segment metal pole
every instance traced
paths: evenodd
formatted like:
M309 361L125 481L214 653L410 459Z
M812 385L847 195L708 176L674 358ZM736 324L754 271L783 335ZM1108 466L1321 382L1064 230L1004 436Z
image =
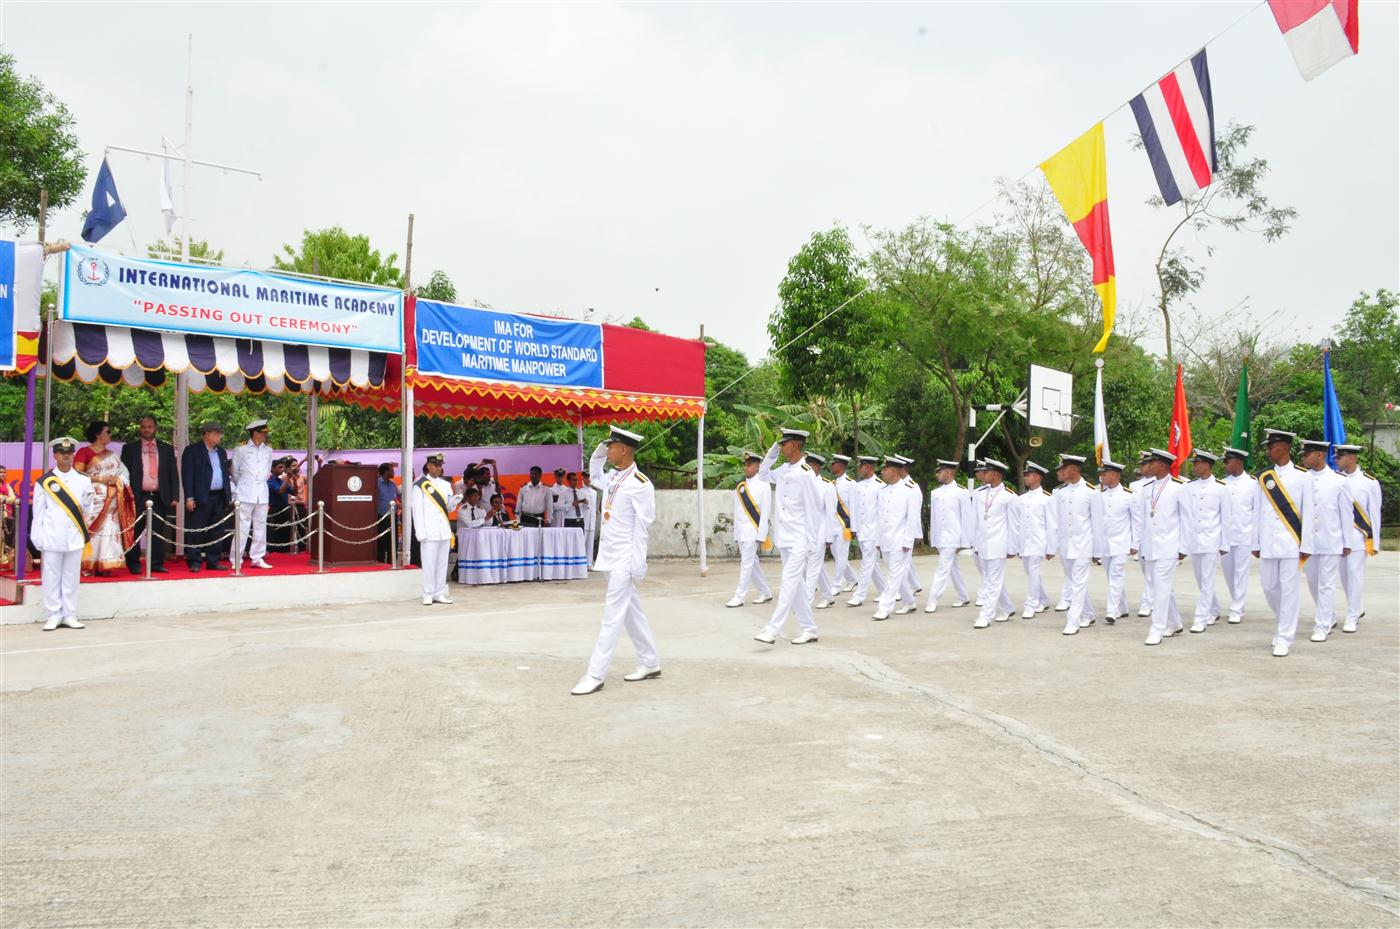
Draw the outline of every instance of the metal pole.
M408 494L414 480L412 468L415 438L414 403L414 388L408 387L406 391L406 406L403 413L405 431L405 439L402 458L405 466L401 479L401 499L404 503L403 510L402 541L402 563L406 566L411 563L412 519L412 510L408 502Z
M30 521L33 480L31 474L34 433L37 368L37 358L35 364L26 374L25 410L20 495L16 516L15 551L16 583L22 582L25 578L28 561L28 529ZM48 197L47 188L41 188L39 206L39 243L44 243ZM45 445L41 455L41 462L47 461L47 403L46 399ZM49 378L46 370L46 393ZM52 336L48 340L51 347ZM41 332L44 325L41 319Z
M315 455L318 442L317 430L319 411L319 395L316 391L313 380L311 394L308 402L307 413L307 454L306 458L307 486L307 504L308 508L315 503L315 497L313 479L316 472Z
M408 490L413 479L414 409L413 389L409 382L408 355L417 332L409 330L405 318L405 353L401 358L401 424L400 499L406 503ZM405 505L403 509L403 528L401 540L402 545L400 563L405 566L410 563L412 526L411 509ZM414 214L410 213L408 217L408 225L404 283L405 290L411 292L411 272Z
M53 380L52 367L55 317L58 301L45 312L47 323L41 323L45 336L46 347L45 370L43 438L40 453L39 470L46 471L49 461L49 444L51 436L52 388ZM48 201L48 193L46 189L40 189L40 240L42 244L46 233L46 216ZM64 282L60 279L62 288Z
M151 579L152 571L151 557L152 553L152 545L153 501L148 499L145 504L145 511L144 518L145 526L144 530L145 556L144 578L147 580Z
M318 549L318 566L317 573L324 573L324 541L325 537L324 520L324 502L322 501L316 503L317 508L318 522L317 547Z
M232 559L235 576L241 576L241 567L243 548L241 533L242 519L240 502L234 502L234 509Z
M703 578L708 575L706 540L707 533L704 500L704 440L705 418L703 413L699 419L697 445L697 474L696 478L698 525L697 531L699 548L700 573Z
M390 565L392 570L398 570L400 566L397 539L397 508L394 500L389 505L390 524L389 528L388 543L391 560Z

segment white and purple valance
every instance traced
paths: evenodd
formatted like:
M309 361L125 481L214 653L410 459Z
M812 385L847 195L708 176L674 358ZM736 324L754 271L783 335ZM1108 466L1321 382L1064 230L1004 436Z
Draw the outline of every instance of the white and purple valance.
M304 345L58 321L53 324L53 374L62 380L159 387L169 375L187 372L191 391L331 393L383 387L387 357L383 352ZM40 347L40 359L46 358L46 348Z

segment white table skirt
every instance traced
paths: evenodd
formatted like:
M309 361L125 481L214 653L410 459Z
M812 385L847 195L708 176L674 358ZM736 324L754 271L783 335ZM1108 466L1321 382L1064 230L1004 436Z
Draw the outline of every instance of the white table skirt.
M588 572L588 554L583 530L576 528L547 528L532 527L515 530L499 528L463 529L458 530L458 583L474 585L536 580L577 579L586 577Z

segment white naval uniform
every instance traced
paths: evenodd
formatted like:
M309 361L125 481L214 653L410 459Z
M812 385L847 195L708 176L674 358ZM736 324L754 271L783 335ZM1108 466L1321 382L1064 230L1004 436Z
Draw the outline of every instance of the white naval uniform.
M1140 599L1139 613L1145 612L1150 615L1153 606L1152 599L1153 586L1151 580L1151 575L1146 560L1140 552L1135 557L1140 566L1144 582ZM1141 488L1152 479L1144 477L1140 477L1128 483L1128 489L1137 495Z
M1088 589L1089 569L1094 558L1102 558L1105 548L1105 521L1102 495L1082 479L1074 483L1061 483L1052 493L1059 533L1057 552L1061 559L1066 579L1065 601L1068 605L1066 628L1087 626L1094 622L1095 615Z
M1023 610L1037 613L1051 605L1041 577L1041 568L1046 558L1054 555L1058 544L1058 528L1052 494L1041 487L1025 491L1020 495L1021 521L1020 553L1027 579L1027 592Z
M595 680L604 680L621 631L625 628L636 652L639 665L649 668L660 668L660 662L651 628L643 611L636 584L645 576L649 528L656 516L654 485L633 465L625 469L614 469L606 473L607 445L599 445L589 460L590 479L603 501L599 549L594 570L609 573L602 624L587 672Z
M458 527L464 529L475 529L485 527L487 508L479 505L473 505L463 502L458 508Z
M1290 461L1281 466L1269 465L1264 471L1272 470L1297 509L1303 531L1302 541L1281 518L1261 483L1256 479L1255 523L1252 535L1251 550L1260 553L1260 584L1270 608L1278 622L1272 645L1291 646L1295 639L1299 612L1299 593L1300 557L1307 553L1308 528L1313 518L1313 481Z
M1183 540L1183 551L1189 556L1198 592L1192 625L1212 624L1219 618L1221 611L1215 583L1221 555L1229 551L1227 536L1232 519L1232 499L1227 485L1212 476L1192 480L1184 484L1189 514L1188 530Z
M914 604L916 595L923 587L919 580L913 560L913 550L911 545L909 563L907 568L905 583L900 597L910 604ZM923 537L922 522L922 506L924 497L921 485L914 481L912 477L904 477L903 482L907 487L912 488L915 508L918 513L917 522L920 528L915 537L917 539Z
M971 493L954 481L934 487L929 494L930 519L928 531L928 544L938 552L939 558L928 599L929 604L936 604L951 581L958 602L967 602L970 598L958 564L959 549L972 547L976 526Z
M1129 613L1125 591L1126 569L1130 553L1139 549L1140 517L1136 494L1121 484L1113 488L1100 484L1100 492L1103 502L1105 526L1105 545L1102 562L1109 580L1104 615L1113 620Z
M451 484L443 478L434 478L424 475L412 483L409 500L412 516L412 529L419 542L422 579L422 596L426 598L446 597L448 564L454 528L448 517L421 487L428 482L438 491L449 513L460 504L460 496L453 493Z
M978 620L979 624L1005 618L1014 611L1014 603L1005 588L1005 570L1007 559L1016 555L1019 550L1019 530L1020 516L1019 497L1011 487L1004 483L996 486L989 485L987 490L975 504L975 530L973 545L982 563L984 574L983 601Z
M1368 556L1380 550L1382 496L1379 482L1359 468L1349 474L1343 474L1349 494L1356 509L1360 510L1370 522L1371 532L1369 539L1356 524L1353 511L1351 528L1347 536L1351 552L1345 558L1340 577L1347 601L1347 620L1353 623L1359 619L1362 612L1362 598L1366 560Z
M883 590L885 579L880 567L878 539L878 496L885 485L881 479L873 475L856 483L855 491L852 497L852 523L861 552L861 565L855 589L851 599L859 603L866 599L872 581Z
M1185 498L1185 483L1169 476L1149 479L1134 496L1139 497L1140 550L1148 567L1149 581L1153 586L1152 631L1159 635L1173 634L1183 627L1173 590L1174 578L1186 538L1190 533L1190 514Z
M838 517L838 533L831 542L831 549L834 565L834 585L838 590L844 587L852 586L858 582L858 573L850 564L850 540L845 536L846 526ZM857 482L844 472L841 476L832 480L835 492L845 510L850 521L849 527L852 537L856 537L856 524L854 510Z
M1319 470L1305 472L1313 484L1313 518L1304 525L1303 549L1311 556L1303 568L1315 605L1315 631L1329 632L1334 624L1336 595L1344 551L1348 547L1354 520L1351 496L1347 489L1347 479L1325 465Z
M600 499L597 489L590 485L580 488L581 493L588 505L583 508L585 525L584 530L586 550L590 568L593 568L599 518L598 509Z
M907 605L912 609L913 597L908 578L913 546L922 533L921 493L911 481L900 480L886 486L880 493L878 500L879 545L886 558L888 578L878 602L878 611L887 613L893 610L896 600L901 598L902 590Z
M978 574L978 578L974 603L979 609L985 603L986 571L981 555L974 547L972 551L973 555L973 562ZM983 499L982 494L988 490L989 484L979 484L970 490L969 494L974 515L972 524L973 532L969 538L970 542L976 531L976 509Z
M755 479L742 481L735 490L733 519L734 537L741 554L741 570L734 599L742 600L752 586L760 597L772 597L772 592L764 577L759 561L759 550L770 534L769 521L772 508L771 497L772 488L769 483ZM747 494L750 501L760 514L756 525L749 514L740 495L742 489Z
M1227 552L1222 558L1222 566L1230 596L1229 613L1231 617L1241 617L1244 611L1250 567L1252 563L1251 538L1255 516L1255 505L1257 497L1257 482L1248 472L1237 475L1227 475L1223 480L1230 497L1230 519L1226 534Z
M55 469L41 476L40 483L33 486L33 508L31 518L30 541L42 553L41 580L44 607L48 621L76 620L77 596L85 544L83 534L69 512L51 498L49 494L40 484L51 476L58 478L79 508L79 519L97 501L90 479L75 469L64 472Z
M266 525L269 495L268 479L271 475L273 451L265 442L257 445L249 441L236 447L232 453L230 470L232 497L239 509L239 524L233 559L235 565L241 564L244 547L251 533L248 555L250 561L255 563L264 560L266 553Z
M840 583L839 576L835 583L825 570L825 556L828 548L834 546L837 539L844 535L837 514L837 494L833 481L816 472L821 485L821 493L825 511L823 532L819 548L818 560L819 566L816 590L819 599L829 603L833 602L839 590Z
M774 467L779 455L778 445L774 444L763 459L755 479L772 483L777 521L773 533L774 543L779 548L783 567L779 594L774 612L764 630L776 637L780 635L790 613L794 614L802 631L816 633L816 626L812 610L812 598L821 570L825 544L829 531L821 480L803 460Z

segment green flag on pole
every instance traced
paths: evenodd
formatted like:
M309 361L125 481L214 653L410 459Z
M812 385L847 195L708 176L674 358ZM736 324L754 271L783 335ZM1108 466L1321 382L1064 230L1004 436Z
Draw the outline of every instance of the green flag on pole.
M1233 447L1252 453L1246 463L1246 468L1252 468L1252 456L1253 446L1250 434L1250 409L1248 395L1248 361L1247 356L1243 363L1239 383L1231 443Z

